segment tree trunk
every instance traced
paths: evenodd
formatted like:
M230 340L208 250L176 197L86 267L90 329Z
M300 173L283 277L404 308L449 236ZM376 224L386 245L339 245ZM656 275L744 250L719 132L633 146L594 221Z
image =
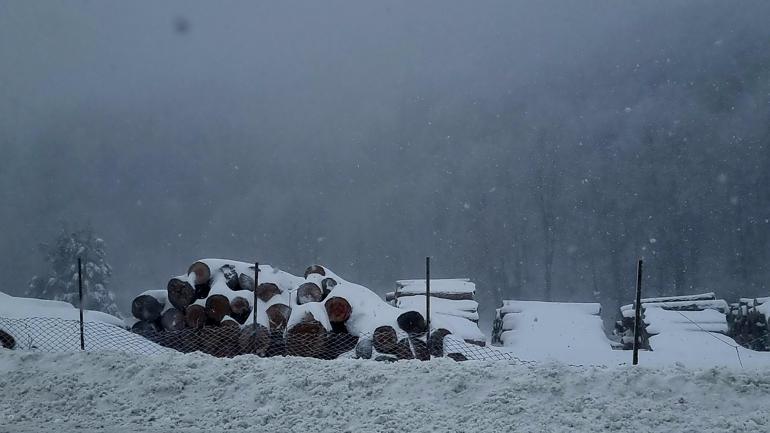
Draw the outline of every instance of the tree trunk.
M158 333L160 329L156 322L138 321L132 326L131 331L137 334L144 336L150 336Z
M444 355L444 339L446 336L451 334L451 332L443 328L439 328L439 329L432 331L428 343L429 352L432 356L436 357L440 357Z
M230 307L230 301L225 295L216 294L208 297L206 300L205 306L208 319L215 324L219 324L225 316L229 316L231 312Z
M197 299L205 299L208 295L211 288L210 284L211 280L211 270L204 262L194 262L188 269L188 275L194 274L194 281L195 295Z
M195 289L188 283L173 277L169 282L167 286L168 298L169 301L177 310L184 311L186 307L192 304L196 298Z
M287 323L291 313L291 308L284 304L274 304L266 309L266 313L268 320L268 324L270 332L282 332L286 329Z
M230 315L236 322L240 324L244 324L253 311L250 305L248 300L239 296L234 298L230 303L230 308L231 312Z
M379 326L373 333L372 339L374 348L378 353L393 354L397 353L398 340L396 330L389 326Z
M268 329L263 326L257 324L256 331L253 324L245 327L240 330L238 339L239 351L242 354L257 354L263 357L271 342Z
M427 327L425 319L419 312L413 311L408 311L403 313L397 318L397 322L400 328L411 335L418 335L427 332Z
M231 264L226 264L220 268L225 280L227 287L235 291L241 290L239 281L239 277L236 269Z
M272 283L263 283L258 285L257 290L257 297L261 300L266 303L274 296L283 293L280 289L276 284Z
M300 305L311 302L320 302L323 297L323 293L321 288L314 283L307 282L309 283L302 283L297 290L297 303Z
M241 273L239 277L239 286L241 290L254 291L254 288L255 284L254 279L250 276L244 273Z
M188 328L197 329L201 329L207 324L207 319L205 307L200 305L194 304L187 307L185 311L185 323Z
M176 331L181 330L185 328L185 314L175 308L170 308L164 312L161 317L161 324L162 328L166 331Z
M314 318L312 314L307 314L303 320L290 328L287 332L286 342L288 355L293 356L312 357L321 358L325 357L326 330L322 324Z
M344 323L349 319L352 313L352 307L346 299L341 297L333 297L325 300L325 308L330 322L335 323Z
M311 265L305 270L304 274L304 278L307 279L308 275L313 274L318 274L322 276L325 276L326 274L325 270L322 266L318 265Z
M0 347L2 347L8 349L14 349L16 345L15 338L14 340L13 336L1 329L0 330Z
M132 313L134 317L140 320L153 322L159 318L164 307L164 305L154 297L150 295L140 295L132 300Z

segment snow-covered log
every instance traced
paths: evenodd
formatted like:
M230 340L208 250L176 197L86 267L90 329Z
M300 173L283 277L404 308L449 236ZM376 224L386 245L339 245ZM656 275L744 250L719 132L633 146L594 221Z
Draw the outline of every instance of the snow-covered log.
M194 287L188 282L182 279L182 277L171 278L167 285L168 297L169 302L178 310L182 311L196 300L196 293Z
M170 308L163 312L160 321L162 329L168 331L176 331L181 330L185 328L185 314L175 308Z
M252 309L249 302L246 298L239 296L235 296L230 302L230 316L239 324L244 324L252 313Z
M158 299L148 294L142 294L133 299L131 306L132 315L139 320L152 322L158 320L163 310L164 306Z

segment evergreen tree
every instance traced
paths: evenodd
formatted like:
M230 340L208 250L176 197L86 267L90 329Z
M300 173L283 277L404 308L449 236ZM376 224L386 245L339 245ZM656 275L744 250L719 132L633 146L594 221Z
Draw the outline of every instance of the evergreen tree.
M78 257L82 260L84 308L96 310L115 315L119 315L119 311L115 302L115 296L108 288L111 275L111 268L106 259L105 244L103 240L95 235L93 230L90 226L70 231L67 226L63 225L53 244L47 244L41 245L41 249L44 253L50 272L47 277L34 276L30 282L26 294L31 297L64 301L79 307L78 296Z

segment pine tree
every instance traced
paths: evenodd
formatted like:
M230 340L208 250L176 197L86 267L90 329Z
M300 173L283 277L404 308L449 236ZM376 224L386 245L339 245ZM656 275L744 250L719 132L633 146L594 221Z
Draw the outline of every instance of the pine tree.
M115 302L115 296L108 288L111 275L111 268L106 259L105 242L95 235L93 229L89 226L71 231L63 225L53 244L40 245L51 273L46 277L34 276L30 282L27 291L27 296L45 299L50 299L68 302L79 307L78 282L78 258L82 258L84 308L101 311L110 314L119 315L119 311Z

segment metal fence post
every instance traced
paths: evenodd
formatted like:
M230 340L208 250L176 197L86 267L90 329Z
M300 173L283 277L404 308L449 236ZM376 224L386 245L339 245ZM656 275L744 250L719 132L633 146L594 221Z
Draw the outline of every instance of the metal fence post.
M80 346L81 350L84 350L84 323L83 300L83 295L82 272L82 263L81 258L78 258L78 275L79 297L79 316L80 338Z
M431 328L430 313L430 258L429 255L426 259L426 314L426 329L427 327L426 344L429 345L430 343ZM430 358L430 352L429 355Z
M258 300L257 295L257 289L259 282L258 275L259 277L259 262L255 262L254 282L253 301L253 314L254 336L254 353L257 353L258 328L257 319L257 304Z
M633 357L633 365L637 365L638 363L639 338L639 334L641 330L641 297L642 275L642 271L643 263L642 259L639 259L637 269L636 296L635 309L634 332Z

